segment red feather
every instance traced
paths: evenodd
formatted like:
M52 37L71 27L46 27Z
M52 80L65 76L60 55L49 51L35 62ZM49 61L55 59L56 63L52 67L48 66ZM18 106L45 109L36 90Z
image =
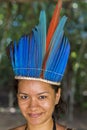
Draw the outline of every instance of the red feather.
M46 51L48 51L49 45L54 32L58 24L59 20L60 13L62 6L62 0L58 0L57 4L54 11L50 24L48 30L46 41Z

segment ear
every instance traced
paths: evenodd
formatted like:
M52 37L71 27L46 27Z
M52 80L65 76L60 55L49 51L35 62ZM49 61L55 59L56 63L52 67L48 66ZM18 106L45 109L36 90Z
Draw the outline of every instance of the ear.
M61 94L61 88L59 88L56 94L55 106L57 104L58 104Z

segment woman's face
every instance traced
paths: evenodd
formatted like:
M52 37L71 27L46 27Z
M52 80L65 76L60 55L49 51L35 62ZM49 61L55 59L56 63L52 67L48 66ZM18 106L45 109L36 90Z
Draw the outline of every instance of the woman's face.
M22 113L25 118L29 123L29 124L33 125L37 125L43 123L44 123L49 120L52 120L52 114L54 110L55 105L58 103L60 96L60 91L57 92L59 93L55 93L53 89L52 89L50 84L39 81L29 80L20 80L18 86L18 95L17 93L19 107Z

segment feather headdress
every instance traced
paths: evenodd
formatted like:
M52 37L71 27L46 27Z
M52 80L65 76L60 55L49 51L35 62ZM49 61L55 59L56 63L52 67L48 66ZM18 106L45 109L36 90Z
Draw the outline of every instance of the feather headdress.
M9 45L10 58L15 76L16 79L26 79L41 80L41 81L49 83L59 85L63 77L67 63L70 51L70 45L68 39L65 37L64 32L64 26L67 19L66 15L65 17L64 15L59 21L60 12L62 5L62 4L61 0L59 0L54 11L52 19L49 26L47 36L46 35L46 16L45 11L41 11L39 19L39 24L33 28L31 34L29 35L25 35L20 38L18 43L14 42Z

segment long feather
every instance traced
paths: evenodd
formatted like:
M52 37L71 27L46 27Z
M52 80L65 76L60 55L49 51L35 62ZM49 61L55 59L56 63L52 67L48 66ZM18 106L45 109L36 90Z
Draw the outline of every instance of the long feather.
M19 41L18 44L18 54L17 52L18 60L18 68L20 68L18 73L22 75L24 74L22 72L24 71L21 71L21 69L23 66L22 67L23 61L23 56L22 58L23 54L23 36L22 36Z
M37 69L40 68L41 68L42 64L42 53L41 55L42 51L42 46L40 40L40 36L38 28L38 26L37 26L33 29L32 30L34 34L35 42L36 49L35 47L35 58L36 66L37 70L36 75L38 78L40 75L41 70Z
M39 21L39 26L38 26L40 33L39 31L40 35L40 40L42 48L42 60L44 57L45 53L46 49L45 51L46 47L46 15L44 9L42 12L41 10Z
M62 0L58 0L58 2L54 11L51 22L50 23L48 30L46 42L46 51L47 51L52 37L57 25L58 25L60 13L62 5Z
M66 38L65 36L62 42L64 42L64 46L62 52L60 56L60 60L59 63L57 63L55 68L57 72L58 72L62 75L55 80L60 81L61 81L62 78L64 74L67 62L70 51L70 45L67 39ZM61 67L60 68L60 66L61 66Z
M23 66L24 70L23 71L23 75L27 76L28 74L28 60L29 54L28 56L29 52L29 36L27 35L25 35L23 39L23 59L22 63L23 61Z
M65 56L64 61L61 68L60 73L64 73L65 69L64 69L66 66L69 55L70 51L70 46L68 38L65 37L65 40L66 44L65 42L66 46L64 53L64 58ZM62 63L62 58L61 61Z
M54 54L54 55L51 66L52 66L51 69L52 71L56 72L57 71L56 64L57 66L58 67L61 57L64 47L64 43L62 42L63 36L63 32L61 32L59 42L59 44L54 51L55 51ZM57 63L58 63L58 64L57 65ZM58 69L58 71L59 71L59 70Z
M30 36L30 38L29 42L30 40L29 45L29 62L28 65L29 63L28 69L29 67L29 76L33 77L34 75L34 71L32 71L32 68L35 68L35 44L33 32L32 32Z
M36 28L33 29L34 35L35 36L35 40L37 48L37 56L38 54L36 61L37 59L38 64L37 62L38 66L37 65L38 70L38 74L36 75L40 76L41 70L42 65L46 50L46 16L45 11L41 11L39 19L39 23L37 27L36 25Z
M59 75L60 73L60 76L56 76L56 80L59 81L60 81L63 76L63 74L61 70L65 70L64 66L62 65L66 64L67 60L67 58L66 58L68 55L68 53L66 52L68 48L67 44L66 43L66 39L63 37L59 51L58 58L58 59L55 65L54 71L58 73ZM66 55L66 53L67 53L67 54Z

